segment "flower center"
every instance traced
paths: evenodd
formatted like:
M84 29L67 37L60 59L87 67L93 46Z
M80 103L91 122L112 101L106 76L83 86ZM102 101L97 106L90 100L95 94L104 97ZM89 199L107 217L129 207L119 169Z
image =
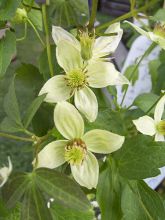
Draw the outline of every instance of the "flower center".
M85 86L86 82L86 76L84 72L82 70L78 69L77 70L73 70L68 73L67 73L66 77L67 83L67 85L74 89L77 88L83 88Z
M89 60L92 56L92 52L94 41L94 37L89 36L88 32L81 32L79 36L81 48L81 55L84 60Z
M85 158L87 149L85 143L80 139L75 139L71 141L70 141L65 148L65 160L72 165L81 165L82 163Z
M159 122L157 126L157 129L160 134L165 135L165 120L163 120Z
M156 24L156 25L153 32L155 32L153 33L163 38L165 38L165 24L161 23L160 23Z

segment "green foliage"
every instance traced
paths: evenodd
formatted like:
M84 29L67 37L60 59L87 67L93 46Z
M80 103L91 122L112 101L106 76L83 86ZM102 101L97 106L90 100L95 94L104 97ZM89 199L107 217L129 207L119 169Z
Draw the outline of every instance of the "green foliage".
M17 8L19 7L21 0L14 0L16 1L11 0L5 1L7 0L2 0L0 4L0 20L8 20L12 18L15 14Z
M84 214L91 217L87 218L92 220L93 216L90 204L86 198L84 194L76 183L69 178L63 174L46 168L42 168L37 170L32 173L24 174L26 173L13 173L9 180L3 189L3 198L7 207L10 208L14 207L18 202L23 200L21 207L21 220L28 219L32 220L36 220L40 219L41 220L52 219L53 209L48 208L47 203L50 198L54 198L55 202L58 206L58 211L62 210L66 211L66 209L71 208L70 215L68 212L68 217L77 216L79 217L79 213L80 214L86 213ZM55 206L55 211L57 208Z
M163 8L161 9L159 9L155 14L153 18L155 21L165 22L165 9Z
M11 61L13 56L15 55L16 51L16 40L15 36L12 32L8 31L7 30L5 36L1 39L0 40L0 78L2 78L6 72L7 69Z

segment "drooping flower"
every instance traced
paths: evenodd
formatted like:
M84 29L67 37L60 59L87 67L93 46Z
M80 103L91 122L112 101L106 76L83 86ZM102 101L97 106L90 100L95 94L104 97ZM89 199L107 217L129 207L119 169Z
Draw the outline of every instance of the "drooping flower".
M154 114L154 119L148 116L147 115L139 118L140 119L134 120L133 121L133 122L135 125L137 129L137 130L146 135L154 136L155 134L155 141L163 141L165 140L164 135L165 137L165 120L162 119L163 114L164 110L165 102L165 94L159 101L156 106Z
M9 167L7 167L5 166L0 169L0 187L2 187L6 182L12 170L12 164L9 156L8 159Z
M117 150L121 147L124 141L124 137L110 132L105 130L94 129L84 134L84 122L80 114L74 106L69 103L64 101L57 104L55 108L54 115L54 119L55 125L58 130L67 140L60 140L54 141L45 146L38 154L38 167L46 167L52 169L58 167L66 162L70 164L72 174L75 180L81 185L86 187L90 189L97 186L99 171L99 166L96 158L92 152L97 153L108 154Z
M145 31L139 27L131 23L132 22L124 21L127 23L131 25L136 31L150 39L152 41L160 45L160 48L161 46L164 50L165 48L165 24L161 23L156 24L155 28L154 29L154 30L149 32Z
M116 23L111 25L106 29L105 34L117 33L116 34L118 35L110 36L102 36L95 39L95 36L91 36L86 29L86 31L81 31L79 34L79 41L70 33L58 26L53 26L52 29L52 36L56 45L62 40L68 41L69 42L75 46L81 53L83 59L92 62L101 61L105 61L104 57L108 55L113 53L116 49L122 37L123 31L120 27L120 23Z
M93 91L88 87L97 88L101 88L105 87L109 85L120 85L129 83L127 79L121 74L117 71L112 63L108 62L103 62L99 61L94 64L84 64L80 51L69 42L63 40L58 43L57 50L57 60L59 64L64 70L66 74L64 75L58 75L48 80L42 88L39 94L40 95L47 93L45 100L46 102L55 103L67 100L74 95L74 101L76 106L80 112L84 114L87 119L92 122L96 119L98 111L98 106L97 99Z

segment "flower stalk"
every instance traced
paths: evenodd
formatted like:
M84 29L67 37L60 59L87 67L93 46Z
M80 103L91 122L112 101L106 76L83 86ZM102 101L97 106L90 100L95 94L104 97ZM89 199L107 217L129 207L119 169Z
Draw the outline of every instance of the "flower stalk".
M98 0L92 0L92 7L91 14L88 26L89 30L92 30L93 29L96 17L98 2Z

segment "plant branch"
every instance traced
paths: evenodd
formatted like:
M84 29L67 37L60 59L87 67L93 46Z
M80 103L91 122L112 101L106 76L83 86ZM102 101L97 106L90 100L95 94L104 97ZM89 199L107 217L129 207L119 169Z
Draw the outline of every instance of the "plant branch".
M92 0L92 7L91 14L88 26L88 27L90 31L94 26L95 21L96 17L98 2L98 0Z
M148 56L155 47L156 45L157 44L153 42L145 52L140 59L133 70L130 76L129 81L131 81L134 74L137 70L140 64L146 56ZM121 104L121 107L125 99L129 86L128 84L127 86L124 93L120 106Z
M25 22L24 32L24 36L15 40L18 42L21 41L25 39L26 39L27 33L27 23Z
M43 19L45 31L46 37L46 43L47 53L48 61L50 72L51 77L55 76L54 75L54 73L52 61L52 57L50 45L49 32L47 18L46 9L46 5L43 4L42 7Z
M0 132L0 136L3 137L16 140L28 142L33 142L33 139L29 138L20 137L18 136L5 133Z
M37 30L33 23L29 20L31 19L27 19L28 22L34 30L38 38L43 46L44 48L45 46L45 44L41 38L40 35Z
M152 0L151 2L144 6L138 9L136 9L125 14L111 21L105 23L101 25L96 28L97 31L100 30L104 29L111 25L112 24L113 24L120 21L124 20L136 15L140 12L144 11L152 6L157 3L157 0Z

